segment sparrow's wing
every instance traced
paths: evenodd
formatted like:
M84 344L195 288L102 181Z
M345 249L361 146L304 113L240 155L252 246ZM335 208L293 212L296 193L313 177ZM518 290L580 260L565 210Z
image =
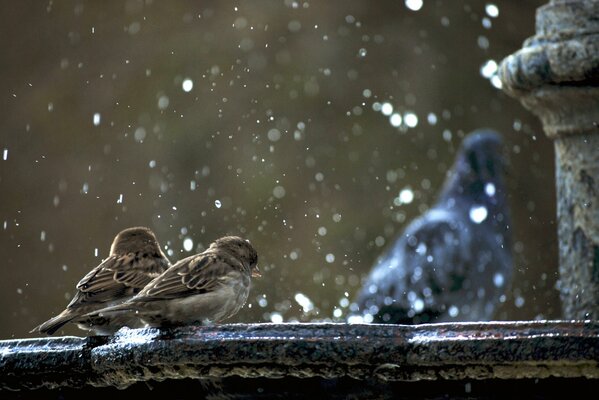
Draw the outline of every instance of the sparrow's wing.
M160 276L145 287L136 297L137 300L149 301L156 300L165 300L183 297L190 295L210 292L214 290L227 279L227 275L237 269L231 264L238 263L241 265L238 261L231 258L224 258L212 252L205 252L203 254L192 256L180 261Z
M78 291L67 307L77 306L92 302L101 303L115 300L121 297L130 297L139 291L168 267L168 261L163 257L158 258L153 256L139 255L133 252L122 255L112 255L82 278L77 285Z

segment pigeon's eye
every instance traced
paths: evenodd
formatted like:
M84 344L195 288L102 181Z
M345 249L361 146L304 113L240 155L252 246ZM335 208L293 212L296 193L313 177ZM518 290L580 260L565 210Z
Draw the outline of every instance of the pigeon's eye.
M488 159L486 165L488 171L491 177L496 175L496 168L495 164L492 159Z
M477 158L475 152L470 152L468 155L468 161L473 171L478 174L480 171L480 166Z

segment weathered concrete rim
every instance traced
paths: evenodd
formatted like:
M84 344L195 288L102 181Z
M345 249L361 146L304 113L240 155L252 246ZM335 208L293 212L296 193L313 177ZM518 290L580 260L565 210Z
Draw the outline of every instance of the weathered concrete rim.
M112 337L27 339L0 341L0 390L19 390L46 388L97 386L126 387L137 382L188 378L201 379L216 379L236 376L246 378L319 377L325 379L348 377L355 379L389 381L488 379L519 379L559 377L579 377L599 379L599 321L520 321L516 322L457 323L417 325L355 325L327 323L305 324L239 324L199 327L185 327L162 330L148 329L123 330Z

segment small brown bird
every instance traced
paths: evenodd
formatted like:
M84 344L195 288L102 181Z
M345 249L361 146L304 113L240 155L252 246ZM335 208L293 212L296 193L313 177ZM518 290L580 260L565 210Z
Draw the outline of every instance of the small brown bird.
M245 303L249 295L251 277L260 277L260 272L257 266L257 252L249 242L239 237L229 236L216 240L205 252L182 259L150 283L134 297L119 305L92 312L89 317L111 317L116 314L131 314L136 315L150 326L159 327L188 325L222 321L236 314Z
M97 334L112 334L123 326L136 327L141 326L138 320L129 316L121 316L117 318L105 317L88 317L86 314L105 307L121 303L137 294L151 281L170 267L170 262L161 250L154 233L150 229L143 227L136 227L123 230L115 238L111 246L109 257L80 280L77 286L76 294L63 312L40 325L32 330L51 335L67 323L72 322L76 323L80 329L93 331Z

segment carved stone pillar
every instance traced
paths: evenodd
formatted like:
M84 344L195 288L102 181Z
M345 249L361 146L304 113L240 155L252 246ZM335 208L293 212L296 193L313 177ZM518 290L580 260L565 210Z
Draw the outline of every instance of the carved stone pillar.
M536 17L536 35L526 40L522 49L504 59L499 71L504 91L521 101L523 105L541 119L545 133L554 140L556 155L556 171L560 277L559 285L565 318L578 319L599 319L599 0L553 0L538 9Z

